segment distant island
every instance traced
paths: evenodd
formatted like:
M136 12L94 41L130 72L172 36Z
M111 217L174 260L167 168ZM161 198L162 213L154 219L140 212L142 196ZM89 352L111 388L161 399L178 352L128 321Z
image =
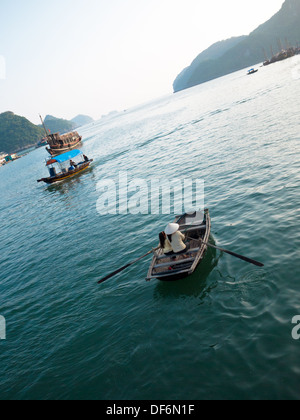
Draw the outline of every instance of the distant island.
M94 119L88 116L84 115L79 115L77 116L71 120L75 125L75 129L82 126L90 124L94 122Z
M202 53L193 61L191 65L182 71L177 77L173 84L174 92L180 91L231 73L259 63L271 61L273 57L283 49L288 50L293 46L298 48L300 41L300 0L286 0L283 5L280 11L276 14L268 21L260 26L248 36L243 36L222 41L215 44Z
M16 115L12 112L8 111L0 114L0 153L8 153L6 154L16 153L27 148L34 147L45 137L45 132L42 125L35 125L24 117ZM49 116L45 117L45 124L47 129L52 133L66 133L86 124L93 122L94 120L90 117L82 115L79 115L70 121Z
M60 119L52 116L51 115L47 115L44 120L45 125L47 129L51 131L51 133L55 133L60 132L58 133L63 134L74 130L84 125L92 123L94 121L91 117L83 115L79 115L71 120ZM42 125L39 126L42 127Z
M36 144L45 134L43 129L33 124L25 118L20 116L15 115L13 112L7 112L0 114L0 152L4 152L9 154L18 152L32 146L33 148Z
M44 123L48 133L48 131L53 134L57 132L61 133L62 134L69 132L75 129L75 124L71 121L54 117L50 115L47 115L44 119ZM43 128L43 126L39 124L39 127ZM44 131L44 135L45 137L45 133Z

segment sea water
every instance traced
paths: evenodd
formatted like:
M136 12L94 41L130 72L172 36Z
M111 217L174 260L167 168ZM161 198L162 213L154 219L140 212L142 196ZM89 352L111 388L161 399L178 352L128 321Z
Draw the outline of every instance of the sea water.
M43 147L0 169L1 214L0 229L1 252L0 311L3 333L0 342L0 399L119 399L123 400L232 399L296 399L300 398L299 336L295 330L300 313L299 220L299 157L300 61L298 57L260 69L254 76L247 76L247 69L193 88L111 116L81 129L84 140L82 151L94 160L90 171L52 187L35 181L47 175L44 163L47 153ZM99 286L97 280L144 254L158 244L158 233L174 218L174 214L100 214L97 207L100 195L99 184L105 180L117 181L121 171L128 173L129 180L182 179L203 180L205 187L205 206L211 210L213 239L217 245L263 262L265 268L259 268L218 251L209 250L201 266L190 278L173 283L145 282L151 256Z

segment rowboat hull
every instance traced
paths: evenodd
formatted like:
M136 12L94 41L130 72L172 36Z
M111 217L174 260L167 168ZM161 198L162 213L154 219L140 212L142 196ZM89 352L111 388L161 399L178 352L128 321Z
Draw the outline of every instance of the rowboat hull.
M180 225L180 230L186 237L189 248L184 255L180 255L167 256L163 254L163 250L161 248L154 256L148 273L147 280L156 279L166 282L176 281L187 277L193 274L204 258L207 251L207 246L205 245L209 240L211 229L211 221L208 208L204 214L204 218L199 221L199 212L195 212L194 214L185 214L175 221Z
M67 179L73 177L78 174L81 173L87 169L88 169L93 160L88 161L90 162L85 162L75 169L66 173L58 174L57 176L53 177L43 178L37 181L38 182L45 182L45 183L50 185Z

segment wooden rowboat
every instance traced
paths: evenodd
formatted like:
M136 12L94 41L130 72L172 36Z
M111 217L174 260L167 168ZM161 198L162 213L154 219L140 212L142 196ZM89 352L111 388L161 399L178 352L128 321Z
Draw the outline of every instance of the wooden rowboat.
M148 273L147 280L156 279L163 281L175 281L189 276L193 274L202 261L207 251L207 245L205 245L209 240L211 229L211 220L209 211L207 208L204 213L198 212L191 214L185 214L175 220L175 223L180 224L180 230L186 237L186 242L190 247L184 255L175 255L167 256L163 254L163 250L159 249L154 256Z

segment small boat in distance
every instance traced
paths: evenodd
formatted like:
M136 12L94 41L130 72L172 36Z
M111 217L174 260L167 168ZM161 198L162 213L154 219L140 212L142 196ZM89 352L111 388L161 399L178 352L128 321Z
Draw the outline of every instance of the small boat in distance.
M253 68L249 70L247 74L250 75L252 75L258 72L258 69L255 69Z
M162 249L159 249L154 256L148 273L147 280L156 279L163 281L174 281L182 279L193 274L202 261L206 253L207 249L206 243L208 243L211 231L211 220L209 210L206 209L203 216L203 212L197 212L190 214L185 214L180 217L174 222L180 225L180 230L186 237L189 247L188 251L183 255L164 255Z
M44 138L42 139L37 143L36 148L41 148L39 147L47 146L48 144L48 138Z
M44 182L48 184L52 184L66 179L74 176L82 172L88 168L93 161L92 159L88 159L80 150L73 150L71 151L50 159L46 161L46 167L48 168L50 177L46 178L42 178L36 182ZM77 162L73 160L76 158Z
M72 132L62 135L58 133L52 134L47 132L44 122L40 114L41 121L46 134L46 139L48 144L51 148L46 148L47 152L52 156L56 156L60 154L71 150L77 147L82 141L82 137L76 132Z

